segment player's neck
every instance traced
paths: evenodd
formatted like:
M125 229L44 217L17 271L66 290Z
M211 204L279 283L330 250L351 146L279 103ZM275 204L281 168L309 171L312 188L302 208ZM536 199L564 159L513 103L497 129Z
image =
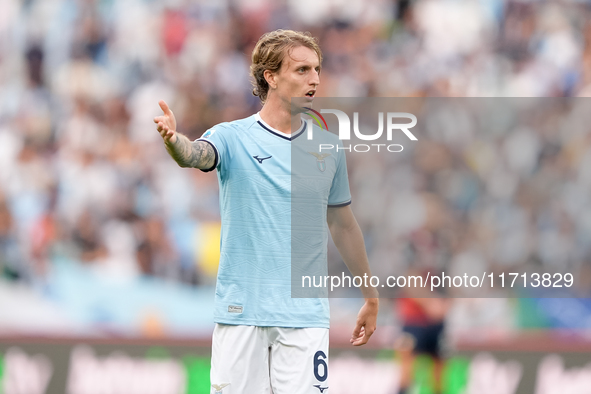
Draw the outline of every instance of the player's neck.
M270 126L286 134L290 134L294 131L299 129L301 125L301 118L300 114L294 115L292 117L290 110L271 101L267 101L263 106L260 112L260 116L263 121Z

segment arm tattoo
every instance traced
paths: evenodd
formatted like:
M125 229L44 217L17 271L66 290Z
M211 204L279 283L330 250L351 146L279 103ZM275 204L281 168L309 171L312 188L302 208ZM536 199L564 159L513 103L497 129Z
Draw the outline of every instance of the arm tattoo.
M212 168L215 162L215 153L213 148L209 143L202 141L196 141L192 142L186 137L177 132L177 139L174 144L170 143L166 144L166 149L175 161L182 167L190 167L202 169L207 169Z

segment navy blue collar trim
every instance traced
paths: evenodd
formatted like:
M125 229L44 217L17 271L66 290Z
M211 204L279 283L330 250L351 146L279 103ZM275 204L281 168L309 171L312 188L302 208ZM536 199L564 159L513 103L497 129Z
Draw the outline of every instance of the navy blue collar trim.
M257 123L266 130L271 133L283 139L291 141L298 137L304 133L307 127L307 123L303 121L304 125L301 131L297 134L291 137L287 137L276 132L270 129L264 125L261 121L257 120Z

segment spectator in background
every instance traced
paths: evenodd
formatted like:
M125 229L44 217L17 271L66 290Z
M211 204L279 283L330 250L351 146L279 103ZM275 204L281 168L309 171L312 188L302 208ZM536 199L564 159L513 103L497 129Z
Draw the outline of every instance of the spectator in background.
M99 223L97 219L90 210L85 210L78 218L72 232L71 237L76 250L76 259L84 263L89 264L106 257L106 253L105 246L102 244L99 231L100 231Z

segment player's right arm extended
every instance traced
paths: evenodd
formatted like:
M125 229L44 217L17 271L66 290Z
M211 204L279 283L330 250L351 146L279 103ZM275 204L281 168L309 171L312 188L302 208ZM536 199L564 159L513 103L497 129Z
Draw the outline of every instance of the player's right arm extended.
M209 143L202 141L195 141L191 142L186 136L176 132L176 120L172 111L162 99L159 103L164 115L155 117L154 121L157 125L157 129L164 141L167 151L176 162L182 167L189 167L203 169L210 169L214 166L216 157L214 149Z
M165 142L166 149L173 159L182 167L189 167L203 169L209 169L213 167L215 163L215 155L214 148L208 142L196 140L192 142L185 136L177 132L175 142Z

